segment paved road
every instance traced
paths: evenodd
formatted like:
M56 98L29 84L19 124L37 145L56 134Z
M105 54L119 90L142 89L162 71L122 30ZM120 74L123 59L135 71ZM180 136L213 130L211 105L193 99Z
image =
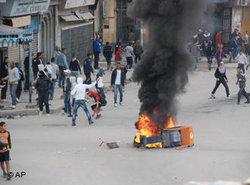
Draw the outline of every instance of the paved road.
M24 171L28 174L22 178L13 178L9 183L0 178L0 184L46 185L99 185L103 184L108 185L150 185L154 184L161 185L181 185L193 180L213 181L222 179L240 181L246 180L250 175L250 124L249 117L250 105L236 105L236 94L238 89L235 85L235 69L228 67L229 84L233 100L226 100L224 88L220 87L216 95L216 100L207 99L215 83L212 71L208 73L202 64L198 71L190 75L190 82L187 88L187 93L178 98L180 110L178 116L178 122L182 125L193 125L195 133L195 146L181 151L173 149L162 149L150 150L133 148L132 142L136 132L133 124L138 118L139 102L137 98L137 92L139 87L135 84L129 84L126 88L124 106L114 108L112 102L112 93L108 94L109 104L104 109L102 119L96 120L93 126L88 126L86 116L80 110L77 122L77 127L72 127L70 118L60 115L53 115L49 118L32 116L16 120L6 120L12 135L13 145L11 165L13 173ZM118 141L120 148L109 151L105 146L99 147L100 142L99 138L108 141ZM250 83L248 83L248 90L250 93Z

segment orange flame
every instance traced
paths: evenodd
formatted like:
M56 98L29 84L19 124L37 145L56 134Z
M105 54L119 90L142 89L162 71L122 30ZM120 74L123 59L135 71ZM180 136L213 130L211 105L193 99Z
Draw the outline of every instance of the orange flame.
M150 137L154 136L158 136L161 135L161 128L158 127L155 123L147 114L143 114L139 119L138 126L138 131L136 135L135 140L136 143L140 143L141 142L140 139L141 138L140 136ZM171 116L167 121L165 125L165 128L171 128L176 126L177 125L176 120L175 122ZM153 144L149 144L145 146L148 148L155 148L159 147L162 148L162 143L157 143Z

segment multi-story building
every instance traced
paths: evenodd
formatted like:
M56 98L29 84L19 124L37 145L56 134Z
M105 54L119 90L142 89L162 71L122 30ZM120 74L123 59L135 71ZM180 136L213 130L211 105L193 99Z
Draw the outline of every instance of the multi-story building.
M129 33L131 30L135 33L137 41L141 38L140 34L141 32L140 28L141 30L140 22L136 20L134 20L128 17L127 13L127 9L128 5L132 0L99 0L99 2L97 8L95 12L95 32L99 33L103 36L104 42L108 41L112 43L116 42L118 38L121 38L124 42L128 41Z
M27 30L33 32L33 39L32 43L33 47L33 57L35 57L37 52L45 52L45 63L48 62L53 55L54 50L56 46L63 47L68 50L67 58L70 59L73 52L77 54L80 60L86 57L87 53L92 51L92 49L94 22L93 9L95 8L96 0L23 0L8 0L2 4L1 18L1 22L6 25L23 32ZM28 54L26 44L21 45L17 43L16 47L11 47L10 45L0 46L0 52L4 50L4 55L8 55L11 60L20 62L22 64L25 58Z
M216 19L218 24L214 24L216 25L215 30L217 31L222 30L223 33L222 38L224 43L228 42L231 34L233 30L237 28L239 30L240 30L243 35L245 34L246 30L250 31L250 0L219 0L215 1L217 5L217 9L216 14L217 15Z

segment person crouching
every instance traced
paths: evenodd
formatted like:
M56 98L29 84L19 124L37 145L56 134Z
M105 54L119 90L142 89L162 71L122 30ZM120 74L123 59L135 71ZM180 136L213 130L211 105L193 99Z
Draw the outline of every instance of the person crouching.
M89 97L94 99L95 102L91 105L91 107L93 111L92 117L95 117L95 113L97 115L96 118L97 119L99 119L101 117L100 110L101 106L100 102L100 98L98 94L92 91L89 91L87 88L87 91L86 91Z

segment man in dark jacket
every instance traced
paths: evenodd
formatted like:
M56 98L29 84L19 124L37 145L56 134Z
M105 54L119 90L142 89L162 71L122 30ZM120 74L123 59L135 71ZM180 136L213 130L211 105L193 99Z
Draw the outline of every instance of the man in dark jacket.
M77 79L79 75L78 70L80 73L81 74L82 74L80 64L78 58L77 60L77 56L74 52L72 55L72 57L73 57L71 61L69 67L70 72L71 70L71 75L76 77L76 79Z
M42 71L39 72L39 77L36 82L35 84L35 88L38 90L39 104L40 111L39 115L41 116L43 111L43 104L45 104L47 116L51 115L48 113L50 113L48 100L49 96L49 90L51 89L52 85L52 83L50 79L46 76L46 72Z
M95 74L94 73L94 71L92 65L92 61L93 55L89 53L88 52L87 57L84 61L83 64L83 68L84 68L83 70L86 77L86 79L84 83L89 84L91 84L91 73Z
M106 42L106 44L103 50L104 57L106 58L107 64L107 70L109 70L111 66L111 61L112 57L113 49L109 42Z
M30 90L29 89L29 56L27 56L24 61L24 66L25 78L24 91Z
M139 60L141 60L141 56L143 52L143 49L141 45L140 40L137 40L137 41L134 47L135 60L135 64L137 64L137 60L141 61Z
M111 77L111 86L113 86L114 90L114 106L117 107L117 97L118 91L119 89L120 96L120 100L119 104L122 105L123 97L123 89L125 86L125 77L124 70L121 69L121 64L119 63L117 63L117 68L114 70L113 71Z
M34 59L33 59L32 63L33 75L35 81L37 79L37 75L39 71L38 66L38 65L43 64L43 60L42 62L43 57L43 53L42 52L38 52L37 55L38 56Z
M8 80L2 80L8 76L8 66L9 62L10 62L8 57L5 57L3 62L0 67L0 78L3 82L6 85L2 88L1 93L1 97L2 101L6 101L6 94L8 86Z

